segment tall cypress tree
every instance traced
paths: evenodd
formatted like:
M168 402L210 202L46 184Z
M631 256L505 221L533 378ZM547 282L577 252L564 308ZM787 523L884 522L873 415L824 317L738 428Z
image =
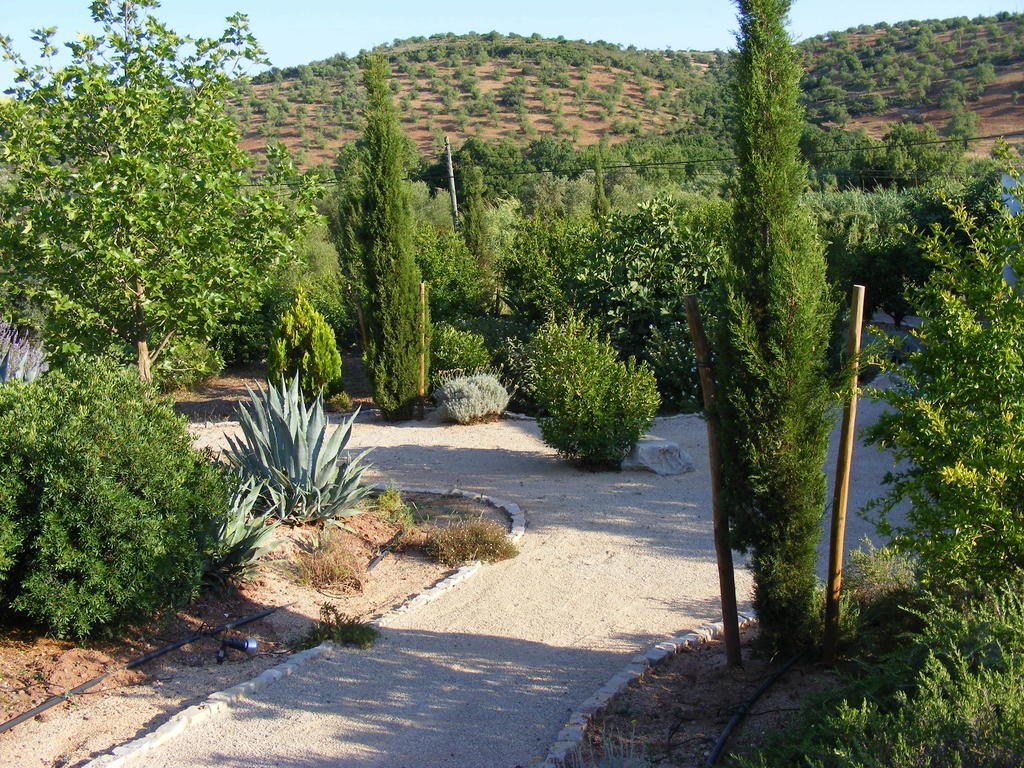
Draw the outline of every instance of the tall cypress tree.
M422 329L419 301L420 274L413 255L410 201L403 162L405 142L388 86L388 64L383 56L371 56L365 61L364 78L368 101L364 134L366 160L362 175L363 182L362 219L359 235L363 245L364 276L367 292L366 318L367 336L366 362L376 404L388 420L410 419L418 394Z
M461 224L461 229L464 240L477 265L479 281L483 292L490 296L495 296L496 287L493 255L485 223L484 180L482 171L476 164L469 160L463 170L463 210Z
M797 150L804 119L798 102L800 67L784 25L790 0L738 0L740 28L734 95L737 116L735 137L739 168L730 263L724 283L718 339L723 493L732 517L732 546L751 553L756 607L764 640L775 649L784 650L811 643L815 614L815 559L825 492L823 468L829 424L830 391L825 370L826 350L834 309L828 298L823 250L808 212L799 204L807 172Z
M598 148L595 156L594 171L594 194L592 202L592 213L595 219L600 222L609 216L610 212L610 206L605 191L603 169L603 161L604 141L602 141Z

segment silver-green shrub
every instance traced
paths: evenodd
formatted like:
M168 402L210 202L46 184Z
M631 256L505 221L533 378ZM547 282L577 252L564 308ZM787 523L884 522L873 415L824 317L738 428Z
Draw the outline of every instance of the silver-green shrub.
M508 405L510 394L497 378L491 374L482 373L473 375L454 377L442 383L434 394L434 398L442 409L444 417L462 424L501 414Z
M342 453L350 437L357 410L328 437L322 392L309 407L305 404L297 375L289 385L281 377L279 385L250 392L250 403L239 403L238 414L243 436L241 441L228 437L227 460L242 476L264 481L266 489L263 496L265 503L284 523L298 523L325 520L338 521L361 513L356 505L371 489L360 485L361 475L370 466L361 462L369 450L353 458L345 458Z

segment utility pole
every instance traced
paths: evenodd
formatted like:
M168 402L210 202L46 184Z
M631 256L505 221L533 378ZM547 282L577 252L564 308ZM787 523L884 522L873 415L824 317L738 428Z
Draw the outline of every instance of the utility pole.
M447 175L451 205L453 226L457 231L459 224L457 202L455 183L450 144L446 134L444 141L447 169Z

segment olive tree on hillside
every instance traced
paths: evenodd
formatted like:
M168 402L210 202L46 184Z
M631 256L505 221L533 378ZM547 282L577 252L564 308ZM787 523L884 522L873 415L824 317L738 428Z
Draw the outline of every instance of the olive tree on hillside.
M735 87L737 153L740 160L730 264L725 278L718 340L723 491L732 519L732 545L751 552L756 604L764 638L776 649L797 646L810 641L815 614L815 557L825 492L824 463L829 423L830 392L825 373L826 348L834 310L827 297L823 251L810 216L799 203L807 176L797 148L803 125L802 109L798 106L800 66L784 26L790 0L738 0L740 28Z
M220 322L242 313L272 265L290 253L295 236L307 220L309 186L300 183L288 196L248 185L250 160L239 147L239 129L224 109L239 63L262 61L262 52L241 15L231 16L224 34L216 38L181 37L144 11L157 5L154 0L96 0L90 8L99 30L67 43L69 63L57 67L53 28L34 33L45 63L30 66L14 49L10 38L0 38L4 58L16 64L13 99L0 104L0 163L10 169L10 180L0 190L5 215L0 223L0 274L8 289L45 310L47 346L58 353L122 351L135 358L141 379L151 379L153 363L177 340L209 340ZM291 168L272 152L282 174Z

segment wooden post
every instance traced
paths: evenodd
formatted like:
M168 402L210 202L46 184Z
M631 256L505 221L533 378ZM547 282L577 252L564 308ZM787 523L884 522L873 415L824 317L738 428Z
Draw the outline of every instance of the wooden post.
M710 354L695 294L689 294L684 297L688 323L694 346L702 390L708 439L708 445L712 498L713 529L720 585L720 594L727 662L730 667L742 666L733 562L729 536L728 517L720 502L720 459L717 435L716 395L711 369Z
M839 601L843 563L845 528L856 413L859 360L864 300L864 286L854 285L851 299L847 351L847 364L851 366L850 384L850 394L844 407L836 471L832 510L827 589L823 659L827 663L833 663L837 655L839 624Z
M446 154L447 174L451 206L451 211L454 229L458 230L459 224L457 202L456 191L451 152L449 141L446 134L444 142L445 156Z
M421 282L419 291L421 314L421 338L420 361L419 384L419 397L418 418L422 421L425 417L425 404L426 394L425 390L426 382L426 365L427 343L426 327L427 321L426 288L425 282Z

